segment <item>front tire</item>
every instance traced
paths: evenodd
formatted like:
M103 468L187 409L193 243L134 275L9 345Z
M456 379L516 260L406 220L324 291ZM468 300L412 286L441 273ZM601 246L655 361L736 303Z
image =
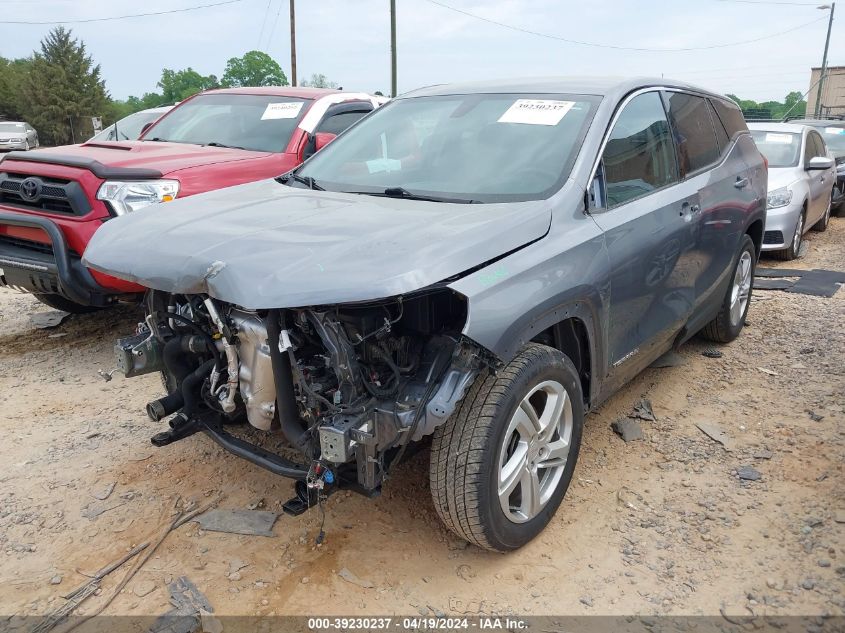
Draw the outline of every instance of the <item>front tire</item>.
M558 508L571 481L581 441L584 416L583 398L579 375L571 361L556 349L531 342L496 375L479 375L457 410L434 434L430 462L430 485L436 511L445 525L462 538L485 549L502 552L512 551L527 543L543 530Z
M789 247L785 249L771 252L776 259L784 261L790 261L796 259L800 253L800 249L803 237L806 209L804 209L798 218Z
M705 326L701 333L706 338L714 342L727 343L737 338L743 328L751 300L756 259L756 249L750 236L744 234L734 268L734 273L717 317Z
M831 194L831 199L830 199L826 210L824 214L810 229L817 232L822 232L826 231L829 225L830 218L831 214L832 204L832 191Z
M35 298L42 303L55 309L73 314L83 314L90 313L101 310L102 308L80 304L72 301L58 294L44 293L34 293Z

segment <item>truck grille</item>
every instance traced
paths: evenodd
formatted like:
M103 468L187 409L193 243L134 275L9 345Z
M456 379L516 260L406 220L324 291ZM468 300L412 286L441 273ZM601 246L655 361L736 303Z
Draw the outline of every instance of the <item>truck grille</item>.
M16 248L48 255L53 255L52 245L43 243L5 235L0 235L0 249L1 251L3 246L14 247Z
M91 206L81 187L77 182L68 180L49 178L34 175L11 173L0 173L0 204L18 208L39 210L43 212L67 215L85 215L91 211ZM26 195L27 191L35 191L35 195ZM26 181L28 186L23 186Z

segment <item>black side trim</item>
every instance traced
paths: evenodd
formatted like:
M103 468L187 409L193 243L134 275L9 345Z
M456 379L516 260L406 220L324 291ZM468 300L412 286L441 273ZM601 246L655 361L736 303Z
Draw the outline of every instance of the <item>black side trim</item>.
M63 234L57 225L47 218L32 216L27 217L11 213L0 212L0 224L37 228L41 229L47 233L52 243L53 257L62 295L71 300L82 305L101 305L103 301L97 301L97 295L104 295L109 294L97 284L86 268L79 266L73 266L71 255Z
M40 152L36 150L27 152L14 151L7 154L3 160L10 160L39 163L45 163L85 169L102 179L153 179L160 178L164 175L158 170L144 168L136 168L116 167L104 165L96 160L81 156L73 156L57 154L49 152Z

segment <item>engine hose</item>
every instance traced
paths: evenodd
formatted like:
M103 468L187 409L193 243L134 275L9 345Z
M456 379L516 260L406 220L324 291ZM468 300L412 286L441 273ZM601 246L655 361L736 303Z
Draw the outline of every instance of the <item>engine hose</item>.
M222 359L219 351L212 337L206 332L196 323L190 319L181 315L174 313L166 313L168 319L173 319L189 327L193 330L205 340L209 351L211 352L215 360L215 367L222 367ZM155 312L151 314L155 319L161 312Z
M290 355L288 351L281 352L279 345L281 330L282 311L277 309L269 310L265 321L276 390L276 410L280 423L282 432L290 444L300 451L309 459L313 458L310 438L307 433L307 423L300 417L299 408L295 397Z
M182 414L189 419L194 415L201 400L201 394L200 392L202 383L214 367L214 360L209 360L204 363L197 369L183 380L181 391L184 404L182 408Z
M163 359L166 371L174 377L176 390L157 400L152 401L146 405L146 411L151 420L158 422L182 407L184 403L181 387L184 380L193 370L186 358L185 352L198 353L207 351L208 343L205 338L194 335L186 335L168 340L163 349Z

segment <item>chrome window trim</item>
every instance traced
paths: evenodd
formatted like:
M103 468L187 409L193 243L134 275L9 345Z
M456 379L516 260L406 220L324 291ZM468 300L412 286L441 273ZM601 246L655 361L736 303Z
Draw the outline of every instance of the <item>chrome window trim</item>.
M674 92L683 93L704 98L711 98L711 96L694 90L667 86L649 86L634 90L625 97L618 105L604 133L602 142L592 167L586 186L586 192L590 191L594 181L611 133L622 112L629 102L638 96L651 92ZM623 207L632 202L637 201L696 177L707 171L721 166L727 159L741 134L751 134L745 131L730 140L731 146L724 154L720 153L719 160L703 167L681 178L679 172L679 180L652 191L640 197L633 199L615 207L590 207L590 210L599 210L603 212L614 211ZM668 112L664 103L664 110L668 125L672 126ZM677 162L677 148L675 152Z

